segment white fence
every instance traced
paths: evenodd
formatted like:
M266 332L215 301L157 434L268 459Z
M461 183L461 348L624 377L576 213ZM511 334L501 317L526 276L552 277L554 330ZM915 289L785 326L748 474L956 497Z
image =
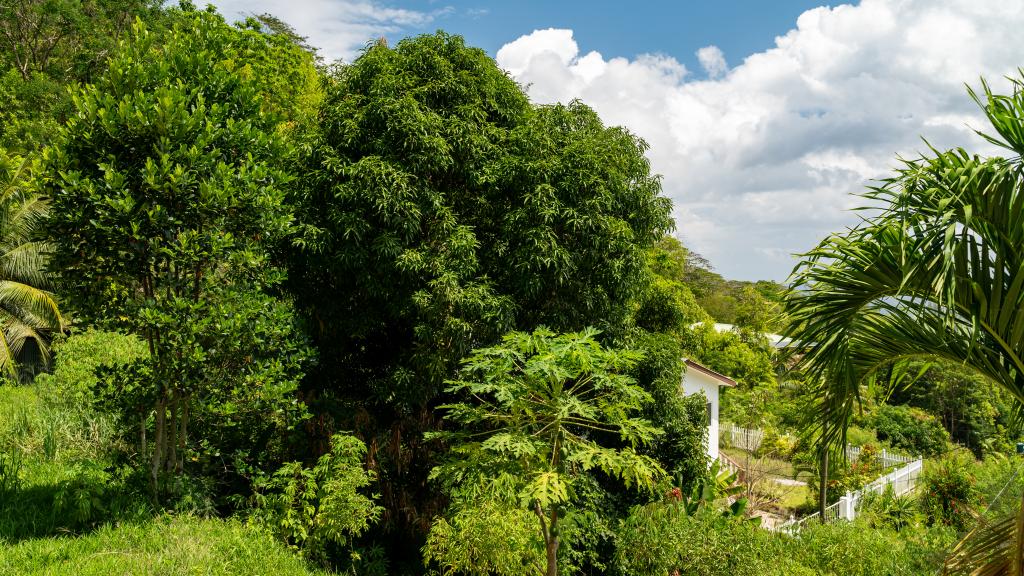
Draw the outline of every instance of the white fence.
M901 495L911 492L916 486L917 479L923 468L923 460L917 459L910 462L901 468L883 476L868 484L858 491L846 493L839 501L825 508L825 523L830 523L841 519L851 521L855 519L867 496L871 494L883 494L891 485L894 495ZM778 526L775 530L794 534L798 533L802 525L819 517L817 512L798 520L793 519Z
M730 422L723 421L720 426L719 437L720 444L737 448L752 452L758 449L764 437L764 431L756 428L745 428L737 426ZM883 468L887 468L905 465L918 459L918 457L900 455L883 448L876 457L878 462ZM850 461L857 461L862 451L862 447L846 446L845 451L846 458Z
M911 456L905 456L890 452L883 448L877 456L877 460L882 467L887 468L907 464L919 459ZM846 458L850 461L857 461L862 451L861 447L846 446L845 450Z
M728 422L722 422L719 429L720 442L724 442L728 446L739 448L751 452L757 451L764 437L764 431L759 429L749 429L740 427Z

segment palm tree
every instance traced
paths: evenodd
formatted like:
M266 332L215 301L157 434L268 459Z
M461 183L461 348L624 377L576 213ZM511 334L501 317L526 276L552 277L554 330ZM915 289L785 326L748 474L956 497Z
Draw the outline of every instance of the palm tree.
M882 371L912 359L929 358L949 360L968 366L1003 386L1024 408L1024 161L1024 70L1011 95L995 95L983 80L983 96L968 89L994 128L994 135L980 134L990 142L1009 151L1008 157L986 158L957 149L941 152L932 148L929 155L904 163L894 176L866 192L866 215L857 227L829 237L802 258L793 273L784 305L793 322L786 334L805 352L798 365L817 386L817 407L808 422L808 431L825 451L843 446L849 419L860 401L861 389ZM1016 518L982 526L963 540L947 563L947 573L1024 575L1024 511Z
M49 360L49 334L63 328L64 322L51 289L50 275L45 271L47 244L39 239L37 232L40 222L46 211L46 205L30 188L30 162L26 159L9 156L0 149L0 371L16 379L18 372L18 360L27 352L26 343L32 342L43 363Z

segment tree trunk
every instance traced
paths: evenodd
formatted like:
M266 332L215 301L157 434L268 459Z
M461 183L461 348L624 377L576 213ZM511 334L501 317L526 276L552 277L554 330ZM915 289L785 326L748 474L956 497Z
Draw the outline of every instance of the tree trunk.
M145 461L147 457L147 443L146 424L147 416L145 412L143 411L140 416L140 425L139 448L139 457L141 462Z
M159 480L161 473L164 456L166 428L166 400L162 397L157 401L156 410L154 447L151 466L151 485L153 492L153 497L154 503L159 503Z
M820 469L819 488L819 511L820 521L823 525L825 522L825 511L827 507L827 493L828 471L829 458L827 446L823 445L821 449Z
M557 560L557 553L559 545L559 538L557 534L558 511L555 507L552 512L549 524L543 510L538 502L534 502L534 513L538 518L545 547L546 559L545 576L557 576L558 571Z
M558 513L556 508L552 513L549 529L549 536L546 543L546 555L547 559L546 576L557 576L558 572L557 558L557 554L560 542L560 538L557 531Z
M185 395L181 400L182 405L181 408L179 442L179 458L176 471L179 474L183 473L184 462L186 457L187 437L189 413L189 405L190 395Z
M169 436L167 443L168 449L168 456L164 465L165 469L169 474L174 474L177 461L177 440L179 411L178 410L179 395L176 390L172 395L170 403L170 420L168 428Z

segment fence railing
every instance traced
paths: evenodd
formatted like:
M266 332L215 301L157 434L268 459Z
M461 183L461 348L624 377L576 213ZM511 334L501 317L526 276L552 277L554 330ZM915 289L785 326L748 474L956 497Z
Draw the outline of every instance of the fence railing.
M738 478L742 480L744 476L744 469L740 464L723 452L719 453L720 470L727 472L730 474L736 474Z
M911 456L905 456L891 452L883 448L877 455L878 462L885 468L896 466L900 466L917 460L918 458ZM853 461L858 460L863 448L856 446L846 446L845 450L845 454L848 460Z
M855 492L848 492L835 503L826 508L824 519L825 523L831 523L841 519L851 521L855 519L858 513L862 508L867 496L874 494L884 494L890 487L895 495L902 495L912 491L923 468L923 460L917 459L910 462L904 466L877 479ZM798 533L804 524L819 517L819 512L815 513L799 519L792 519L774 528L775 530L794 534Z
M756 451L760 446L765 434L762 429L754 428L744 428L729 422L720 422L719 439L720 444L737 448L752 452ZM883 448L876 456L878 462L883 468L887 468L905 465L918 459L918 457L901 455ZM846 446L845 451L846 458L851 461L857 461L863 449L858 446Z
M721 422L719 431L720 442L725 442L726 445L752 452L756 451L759 447L764 437L764 431L759 429L750 429L737 426L729 422Z

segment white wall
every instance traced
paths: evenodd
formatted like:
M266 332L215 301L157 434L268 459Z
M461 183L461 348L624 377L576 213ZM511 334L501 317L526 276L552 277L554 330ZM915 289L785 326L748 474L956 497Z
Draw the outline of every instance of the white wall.
M708 456L712 460L718 459L719 450L719 382L713 378L695 369L688 368L684 375L682 385L684 395L688 396L702 392L707 400L711 405L711 417L707 441Z

